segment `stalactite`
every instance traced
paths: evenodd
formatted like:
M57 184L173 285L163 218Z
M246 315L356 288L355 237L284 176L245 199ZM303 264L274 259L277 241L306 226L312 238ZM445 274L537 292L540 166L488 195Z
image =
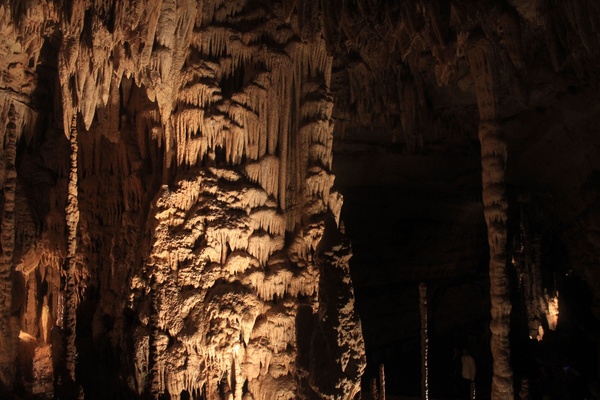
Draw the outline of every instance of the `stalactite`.
M41 323L43 340L52 343L53 316L64 334L62 386L56 394L74 397L82 378L75 375L80 372L75 345L77 325L114 348L129 348L132 376L126 385L142 397L179 396L185 389L192 396L266 399L293 399L300 390L297 369L297 311L307 304L315 320L321 307L320 298L329 290L345 294L329 301L330 320L319 322L319 329L327 333L336 377L325 396L348 399L357 396L364 367L364 346L348 271L349 248L331 250L331 260L316 264L325 231L337 232L343 198L332 190L333 101L330 91L332 60L315 24L319 2L301 7L307 15L299 15L293 6L287 22L273 9L244 0L214 2L143 0L138 3L78 0L52 3L59 11L37 21L59 56L42 61L57 64L57 114L62 113L64 136L70 145L69 165L66 154L53 154L47 162L57 181L46 222L57 239L51 243L59 251L25 254L19 270L34 277L38 271L63 273L60 288L49 282L31 284L28 308L39 310L42 298L33 296L48 284L39 319L27 319L27 326ZM89 277L98 300L90 326L77 319L77 311L88 317L84 285ZM320 271L331 267L332 273L328 288L321 289ZM126 303L134 321L118 315ZM50 130L34 140L55 139ZM324 216L337 222L325 229Z
M510 348L509 337L511 304L510 300L506 253L507 225L507 199L505 191L506 143L503 133L497 121L497 113L495 60L493 50L484 38L472 45L469 57L472 75L474 79L480 119L478 133L481 146L482 178L484 213L487 226L490 255L490 268L491 320L491 348L493 359L492 400L512 400L514 395L512 367L510 361Z
M37 317L38 317L37 312L39 308L38 302L36 297L38 292L37 278L35 274L31 274L24 276L26 284L27 299L25 305L25 316L23 325L21 330L34 337L38 337L38 333L40 324Z
M251 181L259 183L264 190L269 194L277 196L279 193L279 181L278 177L280 172L279 167L280 160L274 156L265 156L257 162L246 164L245 170L248 176Z
M290 94L284 93L282 97L285 99L279 112L280 116L279 129L279 137L278 141L279 145L279 151L280 163L278 188L279 190L278 197L279 201L279 205L282 210L286 210L287 198L287 193L288 189L287 185L288 175L288 144L291 127L289 123L291 110L290 109L289 100ZM286 80L283 74L281 86L283 86L283 90L289 90L292 88L286 87L288 84Z
M429 349L428 326L428 311L427 290L427 286L424 282L419 285L420 303L421 329L421 396L422 400L429 400L429 368L428 364L429 360Z
M77 117L73 116L70 127L70 166L68 186L67 203L65 211L67 231L67 250L65 262L66 282L65 293L66 299L65 314L64 318L65 322L64 330L65 344L65 353L64 355L67 378L72 383L76 383L76 367L77 357L76 340L77 310L78 302L76 268L77 270L77 251L78 229L80 216L78 194L78 142Z
M17 133L16 121L17 115L14 107L11 103L8 114L8 121L5 132L3 166L5 171L4 180L2 184L4 199L0 239L2 247L2 254L0 258L0 381L3 387L10 390L15 384L17 335L11 319L12 287L12 274L14 267L13 253L15 245L15 220L14 216L17 172L15 164L16 160Z

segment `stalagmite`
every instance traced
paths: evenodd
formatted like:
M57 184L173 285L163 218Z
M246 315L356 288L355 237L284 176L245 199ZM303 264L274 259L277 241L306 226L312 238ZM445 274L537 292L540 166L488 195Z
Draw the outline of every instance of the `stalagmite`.
M373 400L378 400L379 396L377 386L377 378L373 377L371 381L370 390L371 398L372 396Z
M384 364L380 364L379 367L379 391L378 400L385 400L386 398L385 376L385 371Z
M37 311L39 307L36 295L38 291L37 284L37 280L35 274L31 274L24 277L26 281L27 299L25 303L26 315L23 325L21 330L33 337L38 336L38 328L40 325L37 319L38 319Z
M429 398L429 354L428 322L427 284L423 283L420 283L419 288L420 300L421 332L421 398L424 400L428 400Z
M497 112L495 59L493 50L485 38L473 44L469 57L471 71L474 81L480 120L478 133L481 147L482 177L484 213L487 226L490 251L490 284L491 306L491 348L493 360L492 400L512 400L514 396L512 367L510 361L510 347L509 338L511 305L509 293L509 283L506 254L507 224L507 201L504 184L507 153L505 139L497 120Z

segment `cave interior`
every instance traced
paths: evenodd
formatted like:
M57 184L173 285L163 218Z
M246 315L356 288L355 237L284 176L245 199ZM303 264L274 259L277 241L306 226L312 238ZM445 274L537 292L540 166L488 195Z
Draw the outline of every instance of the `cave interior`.
M478 399L600 399L600 3L593 0L134 0L0 0L0 394L3 398L268 400L273 399L466 399L460 354L471 354L478 369L474 381Z

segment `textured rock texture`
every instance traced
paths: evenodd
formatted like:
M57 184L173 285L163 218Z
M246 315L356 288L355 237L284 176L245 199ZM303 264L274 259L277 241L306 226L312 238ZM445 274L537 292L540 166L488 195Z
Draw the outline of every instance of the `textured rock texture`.
M342 196L333 189L332 158L333 128L331 82L332 55L327 53L321 22L311 19L318 4L258 3L253 1L136 1L13 2L0 4L1 60L0 114L2 118L2 255L0 261L0 379L3 392L22 391L68 398L154 398L188 396L205 399L353 399L358 393L366 360L360 322L354 312L354 298L349 272L350 247L339 231ZM17 341L24 347L17 358Z
M334 185L333 134L352 155L338 169L341 175L360 164L370 166L342 177L345 187L367 187L356 198L372 202L352 208L358 225L362 235L381 239L356 257L366 268L355 272L362 291L386 298L385 307L363 308L373 327L364 329L382 347L418 331L416 283L427 281L431 343L430 395L437 397L433 339L443 328L465 324L471 314L485 312L488 319L478 336L490 351L494 367L477 375L493 383L484 393L496 399L514 398L514 382L529 377L514 368L519 334L518 290L522 289L527 317L525 341L538 327L556 328L558 296L540 284L553 271L541 266L548 261L548 238L561 235L571 270L588 281L593 313L599 315L598 256L600 141L597 129L599 112L600 6L596 0L479 1L409 0L272 0L13 0L0 2L0 248L0 389L6 393L95 398L355 398L365 366L365 351L349 273L350 245L343 235L342 196ZM530 200L522 219L533 225L527 233L518 227L516 193ZM389 355L375 361L373 368L385 362L389 386L397 384L394 362L402 358ZM391 194L384 188L391 180L401 188Z

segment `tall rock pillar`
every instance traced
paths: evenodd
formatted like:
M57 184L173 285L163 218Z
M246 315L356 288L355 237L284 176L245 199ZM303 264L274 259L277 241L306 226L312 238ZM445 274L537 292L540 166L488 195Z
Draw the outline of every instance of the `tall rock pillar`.
M75 371L77 350L75 342L76 336L77 314L77 308L78 302L76 290L77 246L77 235L79 220L78 189L78 153L77 130L77 119L74 115L70 129L70 167L66 210L67 242L67 254L65 262L66 278L66 301L65 314L64 318L66 323L65 328L65 365L68 378L74 383L76 379Z
M492 400L514 399L513 376L510 360L510 347L509 338L511 305L509 294L509 281L507 272L506 251L507 223L507 200L504 181L507 153L506 142L497 121L497 108L494 76L494 53L488 40L482 39L474 43L469 54L469 60L474 81L480 118L478 134L481 147L482 173L482 185L484 212L487 227L490 252L491 338L491 348L493 359Z

